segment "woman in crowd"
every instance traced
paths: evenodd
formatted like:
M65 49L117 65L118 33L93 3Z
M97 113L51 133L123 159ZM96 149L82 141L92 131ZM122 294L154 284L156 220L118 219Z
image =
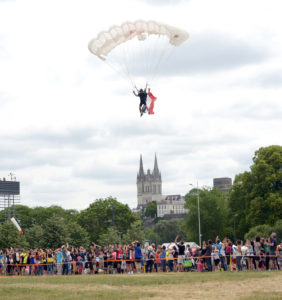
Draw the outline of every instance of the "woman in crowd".
M250 240L247 240L245 244L245 247L247 247L247 253L246 251L247 261L248 262L247 266L249 270L253 270L254 269L253 260L253 247Z
M237 269L238 271L242 271L242 266L241 262L242 256L241 241L239 240L237 240L236 245L233 246L233 251L236 257L236 263Z
M174 256L175 252L174 248L171 244L171 242L168 246L168 262L169 272L172 272L173 270L174 260Z

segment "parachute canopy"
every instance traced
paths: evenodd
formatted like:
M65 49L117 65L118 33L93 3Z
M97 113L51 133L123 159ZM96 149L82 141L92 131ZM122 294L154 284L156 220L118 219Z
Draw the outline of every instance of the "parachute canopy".
M157 72L160 62L167 57L171 49L182 44L189 36L188 32L172 26L154 21L149 21L139 20L135 22L126 22L119 26L111 26L109 30L100 32L97 37L91 40L88 45L89 51L110 65L117 72L130 79L131 82L134 86L136 77L145 77L147 82L154 78Z

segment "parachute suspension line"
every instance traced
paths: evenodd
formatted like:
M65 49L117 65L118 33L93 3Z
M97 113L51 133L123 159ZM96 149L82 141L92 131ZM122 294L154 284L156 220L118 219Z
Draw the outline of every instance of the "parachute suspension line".
M155 78L159 70L159 69L161 62L165 56L166 53L170 47L170 46L169 42L168 44L164 46L162 50L156 65L153 72L151 79L152 82Z
M129 67L128 58L128 54L126 50L126 49L123 48L125 47L121 47L123 54L122 56L121 54L122 66L122 71L127 79L131 82L132 87L134 88L135 84L133 78L131 77L133 77L130 71ZM127 48L127 45L126 46Z
M131 52L129 47L127 43L125 43L123 49L124 56L123 57L123 62L125 67L125 71L129 79L130 80L133 87L135 86L135 80L134 82L133 77L132 70L130 68L131 62L132 52Z
M115 66L115 58L113 57L110 59L108 59L104 61L108 66L122 77L126 80L128 80L131 82L133 89L135 85L132 79L128 73L124 71L120 70L118 70Z
M155 66L156 57L156 53L159 53L158 49L161 44L161 36L159 35L150 35L150 41L148 45L148 53L149 51L148 58L148 63L149 63L146 81L150 83L151 81L152 74Z
M155 49L154 48L155 44L153 43L152 45L152 39L156 38L155 36L149 35L148 36L148 41L147 48L146 61L147 65L146 74L146 80L147 84L149 82L149 78L150 76L153 63L153 53L155 53Z
M149 52L150 48L150 35L147 35L147 36L146 40L147 38L146 44L145 41L142 42L143 44L145 59L145 74L149 74L151 62L150 61L150 50ZM146 76L146 84L148 83L148 79Z
M127 77L129 76L126 76L127 74L121 70L116 69L115 67L111 66L111 64L106 61L107 64L116 72L121 75L123 75L121 76L127 80L128 78ZM114 54L111 60L110 58L109 61L113 60L111 61L113 61L112 64L115 65L117 64L113 62L115 62L119 60L115 57L117 56L118 57L117 53L114 52ZM115 37L114 36L113 38L116 43L117 41ZM129 79L131 82L133 86L133 84L130 77Z
M105 63L113 70L121 76L127 80L128 79L123 72L122 72L118 70L110 63L106 60Z

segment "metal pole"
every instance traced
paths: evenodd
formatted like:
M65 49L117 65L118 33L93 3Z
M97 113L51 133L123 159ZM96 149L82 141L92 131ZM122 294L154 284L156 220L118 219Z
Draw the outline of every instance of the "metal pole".
M115 218L114 220L115 216L115 208L113 204L112 205L112 227L114 227L115 223Z
M199 196L198 181L197 182L197 192L198 208L198 220L199 236L199 245L201 248L201 234L200 219L200 208L199 199L200 201Z
M236 216L237 218L238 214L234 214L236 215L233 215L234 221L234 241L236 244L236 223L235 225L236 221Z
M236 218L234 214L233 218L234 216L234 243L236 243L236 235L235 222L235 218Z

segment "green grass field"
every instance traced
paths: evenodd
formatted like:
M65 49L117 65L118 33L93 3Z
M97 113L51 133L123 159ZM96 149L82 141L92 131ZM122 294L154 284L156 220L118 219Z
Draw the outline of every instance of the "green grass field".
M69 299L165 299L243 299L282 299L282 272L240 272L197 273L171 273L124 275L97 275L38 277L0 277L0 300L13 299L29 300L40 299L58 299L62 300Z

